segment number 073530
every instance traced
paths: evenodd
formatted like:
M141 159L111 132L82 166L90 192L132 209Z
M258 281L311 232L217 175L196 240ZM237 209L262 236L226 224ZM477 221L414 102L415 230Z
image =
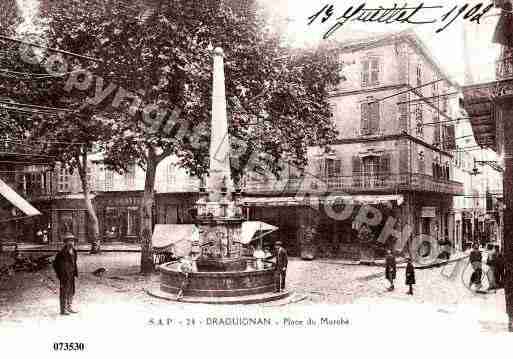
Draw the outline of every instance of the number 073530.
M55 342L53 345L53 349L56 351L84 351L85 349L85 344L80 342Z

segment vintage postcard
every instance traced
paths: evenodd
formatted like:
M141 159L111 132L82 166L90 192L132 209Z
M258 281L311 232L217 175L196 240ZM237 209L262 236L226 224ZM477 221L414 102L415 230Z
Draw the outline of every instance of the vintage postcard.
M435 354L476 357L493 353L508 344L513 327L513 172L513 5L511 0L480 1L220 0L0 0L0 346L7 355L133 355L241 356L286 355L430 356Z

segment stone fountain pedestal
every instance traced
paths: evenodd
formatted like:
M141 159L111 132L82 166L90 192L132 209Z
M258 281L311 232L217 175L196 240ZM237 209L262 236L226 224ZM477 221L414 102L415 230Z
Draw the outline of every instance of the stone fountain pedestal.
M243 245L240 241L243 221L239 205L233 190L230 165L230 148L224 82L223 50L218 48L213 51L214 65L212 99L212 116L209 171L206 187L202 185L200 198L196 204L198 215L195 225L195 231L190 240L191 244L190 251L184 255L183 260L164 264L158 267L161 274L160 288L149 291L150 294L160 298L185 302L198 303L226 304L257 303L286 298L290 292L276 292L275 264L271 262L258 263L256 258L243 256Z

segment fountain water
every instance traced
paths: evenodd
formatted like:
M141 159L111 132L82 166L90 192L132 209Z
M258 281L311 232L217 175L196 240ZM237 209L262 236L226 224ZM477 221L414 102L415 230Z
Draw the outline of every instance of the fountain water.
M205 188L200 190L200 197L196 204L198 216L195 225L181 225L185 238L181 238L175 230L175 254L178 249L178 243L185 240L185 256L181 261L167 263L160 266L161 278L160 288L149 293L160 297L190 302L215 303L251 303L268 301L287 297L289 292L276 292L274 263L242 255L251 241L252 233L259 228L272 230L277 228L266 224L244 221L239 204L241 192L234 192L229 160L230 146L226 108L224 69L224 55L222 49L216 48L213 52L214 61L213 74L212 113L209 173Z

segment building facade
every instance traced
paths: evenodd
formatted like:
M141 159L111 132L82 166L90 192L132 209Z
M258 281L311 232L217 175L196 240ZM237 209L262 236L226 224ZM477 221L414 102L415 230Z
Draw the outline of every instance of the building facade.
M394 218L393 230L403 231L404 236L424 235L433 238L435 242L449 241L454 246L454 225L453 198L464 194L463 183L454 180L455 123L453 111L456 97L446 95L458 91L414 33L406 32L397 34L343 43L336 54L344 64L343 76L345 80L332 91L330 100L339 137L328 152L319 148L311 148L308 155L309 163L306 173L315 178L310 187L304 176L291 175L287 180L261 182L253 180L246 181L245 193L256 197L248 201L255 219L271 220L267 217L281 218L275 222L280 228L282 239L298 252L302 251L301 244L316 255L334 257L360 257L374 246L374 253L383 252L376 249L378 237L386 244L395 236L382 236L388 218ZM280 196L294 197L294 183L301 192L319 196L328 193L332 196L347 196L354 204L353 211L342 220L337 220L336 209L325 207L313 212L299 200L280 200ZM380 219L361 220L362 207L378 209ZM312 247L304 237L305 227L310 233L313 226L317 244ZM428 252L437 244L429 244L423 251ZM271 197L266 200L258 199L261 195Z

